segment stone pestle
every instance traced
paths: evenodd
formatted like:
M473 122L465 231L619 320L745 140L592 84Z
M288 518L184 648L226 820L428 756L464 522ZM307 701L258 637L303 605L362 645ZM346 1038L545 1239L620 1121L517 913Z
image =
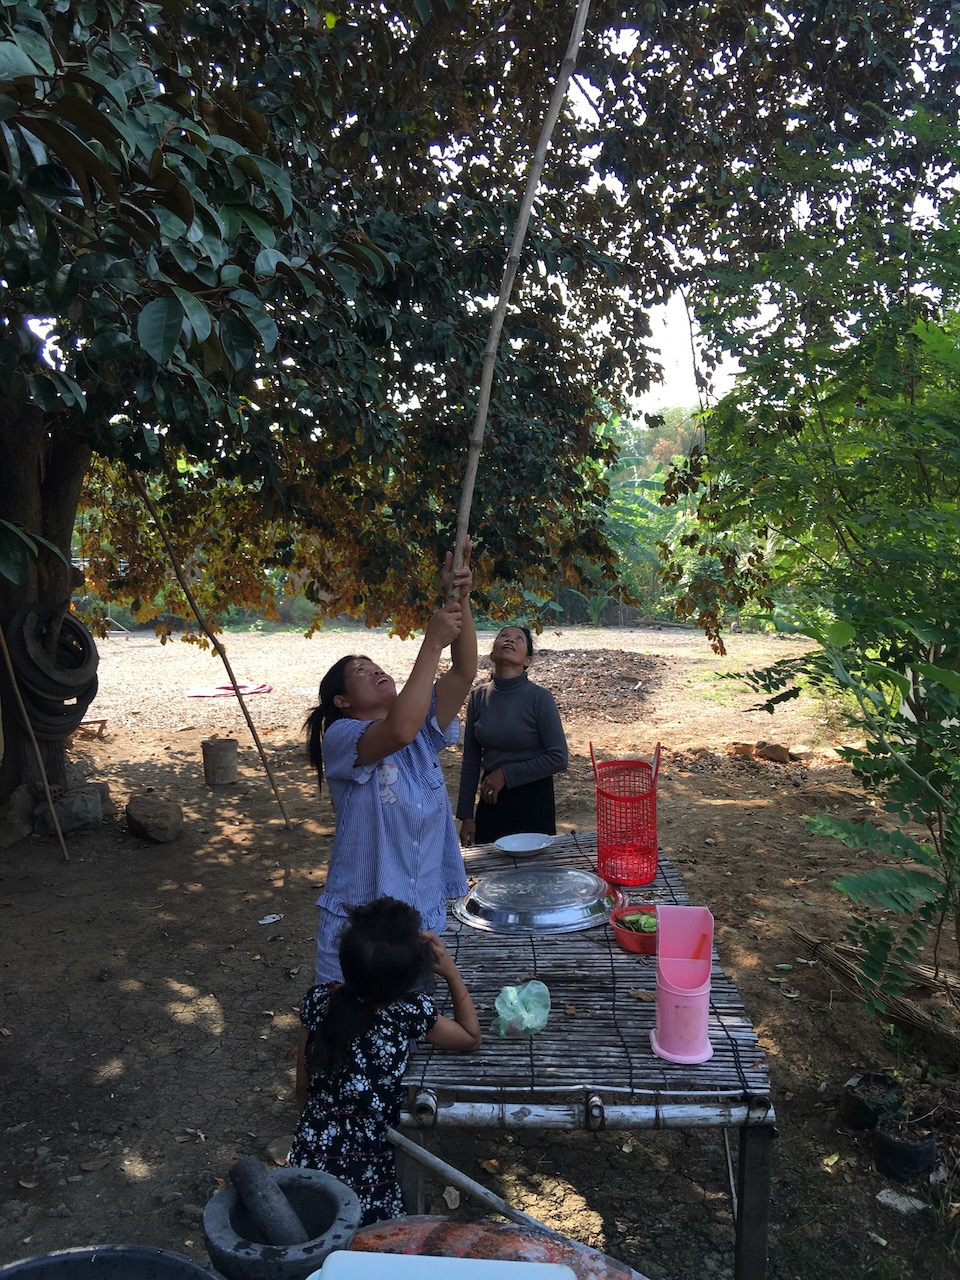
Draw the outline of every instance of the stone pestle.
M229 1171L229 1177L246 1210L268 1244L278 1246L303 1244L310 1238L299 1217L276 1182L265 1167L256 1157L251 1155L236 1162Z

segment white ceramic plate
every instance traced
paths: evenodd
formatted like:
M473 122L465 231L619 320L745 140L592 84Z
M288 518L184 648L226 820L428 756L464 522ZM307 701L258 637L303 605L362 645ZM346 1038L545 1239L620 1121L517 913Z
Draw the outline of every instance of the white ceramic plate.
M504 852L515 854L532 853L540 850L552 844L554 837L550 835L539 833L518 833L505 836L496 841L494 847Z

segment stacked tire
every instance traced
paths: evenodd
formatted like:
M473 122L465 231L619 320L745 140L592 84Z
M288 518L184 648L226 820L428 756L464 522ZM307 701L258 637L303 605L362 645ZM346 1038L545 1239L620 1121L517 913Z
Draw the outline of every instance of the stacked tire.
M53 652L47 649L50 632L63 610L33 603L22 607L13 617L6 631L7 643L27 717L38 740L54 741L67 737L78 728L98 690L97 670L99 657L93 637L84 625L71 613L63 614Z

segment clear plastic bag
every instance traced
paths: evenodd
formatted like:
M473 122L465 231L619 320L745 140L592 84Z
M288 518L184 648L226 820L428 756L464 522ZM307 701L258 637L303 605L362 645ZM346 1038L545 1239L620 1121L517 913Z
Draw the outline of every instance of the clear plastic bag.
M498 1016L494 1019L492 1030L502 1038L520 1038L529 1037L544 1029L547 1023L551 1005L550 993L545 984L537 980L531 980L520 986L505 986L494 1001Z

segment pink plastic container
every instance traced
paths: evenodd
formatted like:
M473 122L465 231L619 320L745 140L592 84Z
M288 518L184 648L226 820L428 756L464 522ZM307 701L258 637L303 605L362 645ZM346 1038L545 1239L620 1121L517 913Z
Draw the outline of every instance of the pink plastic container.
M651 1045L655 1054L669 1061L690 1064L706 1061L714 1054L708 1034L713 934L714 923L712 913L705 907L659 906L657 910L658 924L657 979L655 1028L651 1035Z

